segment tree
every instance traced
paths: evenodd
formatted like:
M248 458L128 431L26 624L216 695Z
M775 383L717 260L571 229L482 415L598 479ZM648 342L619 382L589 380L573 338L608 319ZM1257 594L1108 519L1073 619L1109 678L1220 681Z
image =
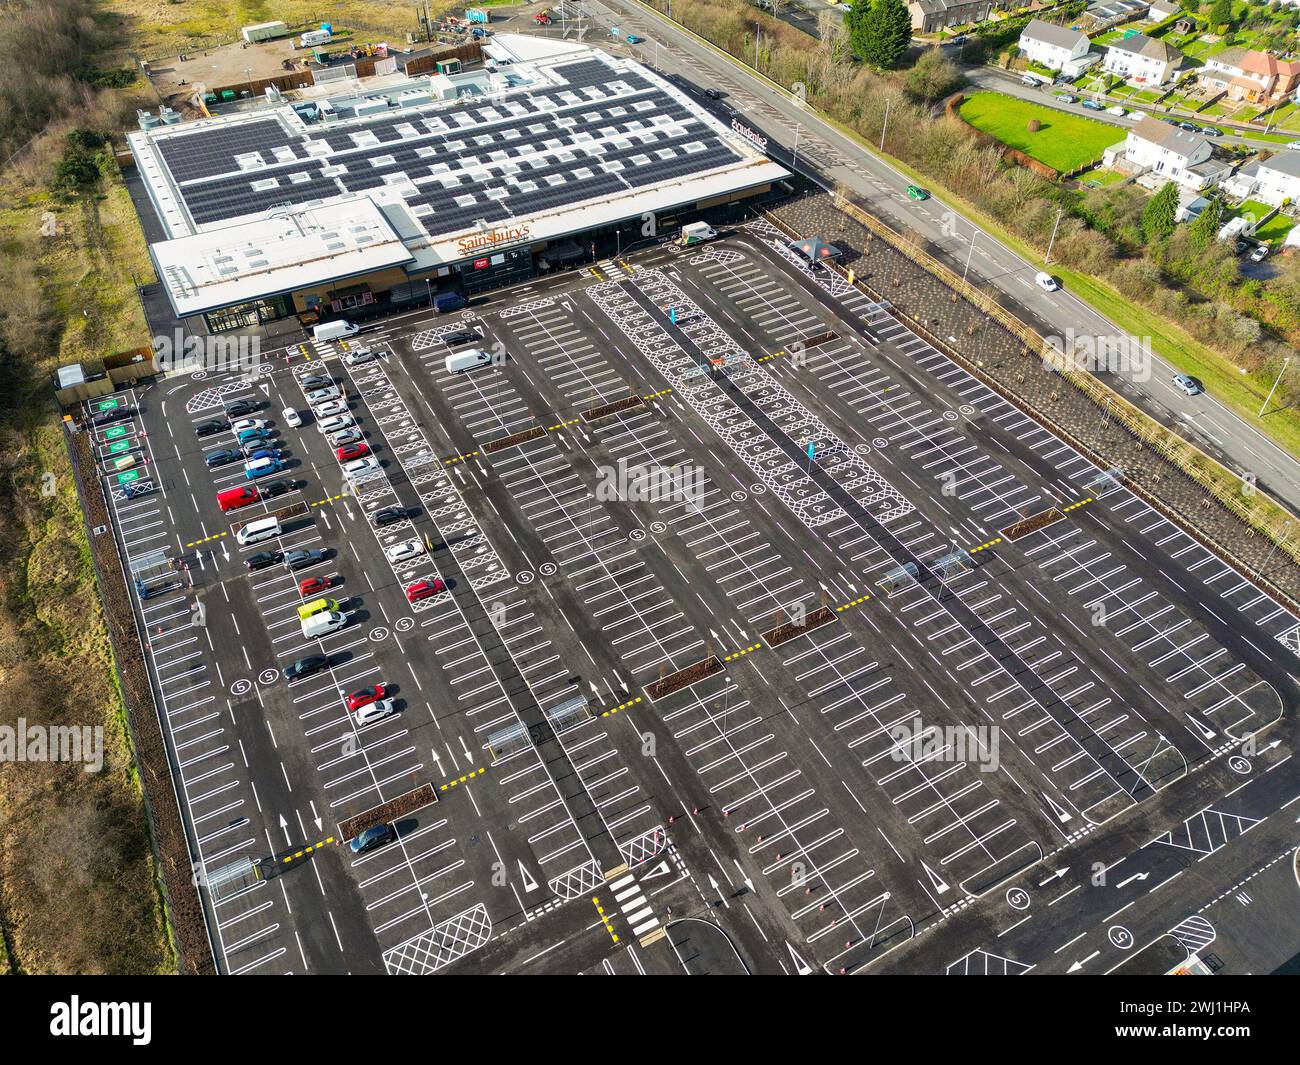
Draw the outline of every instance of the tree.
M1231 0L1214 0L1208 15L1209 24L1213 27L1228 26L1232 21L1232 11Z
M1189 237L1193 245L1200 250L1208 249L1217 236L1222 212L1222 208L1218 199L1212 197L1209 203L1202 211L1189 228Z
M860 59L880 69L892 69L898 66L911 41L911 16L902 0L856 0L847 17L850 25L850 37L853 50Z
M1150 199L1142 213L1141 223L1143 232L1148 240L1169 235L1176 227L1176 214L1178 203L1178 194L1176 185L1172 182L1166 182L1156 195Z
M923 52L912 69L907 72L905 83L907 90L915 96L928 103L945 97L962 83L963 77L954 63L943 54L938 45Z

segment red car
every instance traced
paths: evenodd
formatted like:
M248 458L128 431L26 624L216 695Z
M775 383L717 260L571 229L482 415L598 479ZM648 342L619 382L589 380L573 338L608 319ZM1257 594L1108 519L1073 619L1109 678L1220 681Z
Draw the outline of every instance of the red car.
M385 697L387 690L385 685L377 684L352 692L346 696L346 702L349 710L354 711L378 700Z
M313 596L330 588L330 580L325 577L311 577L300 581L299 588L300 595L305 598Z
M435 578L431 581L418 581L406 587L405 591L408 602L413 603L433 596L445 590L446 586L443 580Z
M345 462L364 457L370 454L370 449L366 442L363 441L343 446L336 449L336 457L341 462Z

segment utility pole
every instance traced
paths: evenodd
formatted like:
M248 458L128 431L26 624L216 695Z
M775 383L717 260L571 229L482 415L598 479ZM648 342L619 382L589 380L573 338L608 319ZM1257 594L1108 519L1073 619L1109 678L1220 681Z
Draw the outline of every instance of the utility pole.
M884 117L882 125L882 131L880 143L880 149L883 153L885 149L885 141L891 101L888 98L886 101Z
M792 157L792 162L793 168L797 170L798 155L798 151L801 128L801 123L796 122L796 126L794 143Z
M1283 375L1292 357L1289 356L1285 358L1282 366L1273 385L1260 408L1257 417L1262 417L1268 404L1279 385Z
M973 226L972 231L970 245L962 277L963 281L966 281L975 244L975 237L977 232L977 228Z
M1044 261L1044 265L1049 265L1051 261L1051 254L1055 239L1063 212L1063 207L1059 207Z

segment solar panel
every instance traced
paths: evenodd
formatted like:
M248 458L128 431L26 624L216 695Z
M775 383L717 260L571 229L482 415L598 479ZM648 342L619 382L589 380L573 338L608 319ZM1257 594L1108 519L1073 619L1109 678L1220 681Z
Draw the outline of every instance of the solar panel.
M614 70L600 59L584 58L551 67L566 83L490 103L471 97L452 104L435 101L389 113L294 131L274 116L193 130L161 129L152 132L160 155L195 224L202 225L264 211L285 203L301 203L391 187L417 215L430 236L462 230L482 219L490 222L552 210L628 189L639 189L739 160L741 155L682 103L635 72Z

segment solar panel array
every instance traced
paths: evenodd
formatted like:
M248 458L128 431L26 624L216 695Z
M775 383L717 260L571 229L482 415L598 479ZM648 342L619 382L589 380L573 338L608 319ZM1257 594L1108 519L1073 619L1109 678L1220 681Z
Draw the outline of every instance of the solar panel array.
M544 213L632 189L640 189L739 161L742 157L702 119L644 77L590 58L552 66L565 83L489 97L470 97L453 104L392 108L369 119L317 125L298 133L274 118L156 138L159 150L196 225L236 219L287 203L299 204L391 186L432 238L461 232L483 219L493 224Z

